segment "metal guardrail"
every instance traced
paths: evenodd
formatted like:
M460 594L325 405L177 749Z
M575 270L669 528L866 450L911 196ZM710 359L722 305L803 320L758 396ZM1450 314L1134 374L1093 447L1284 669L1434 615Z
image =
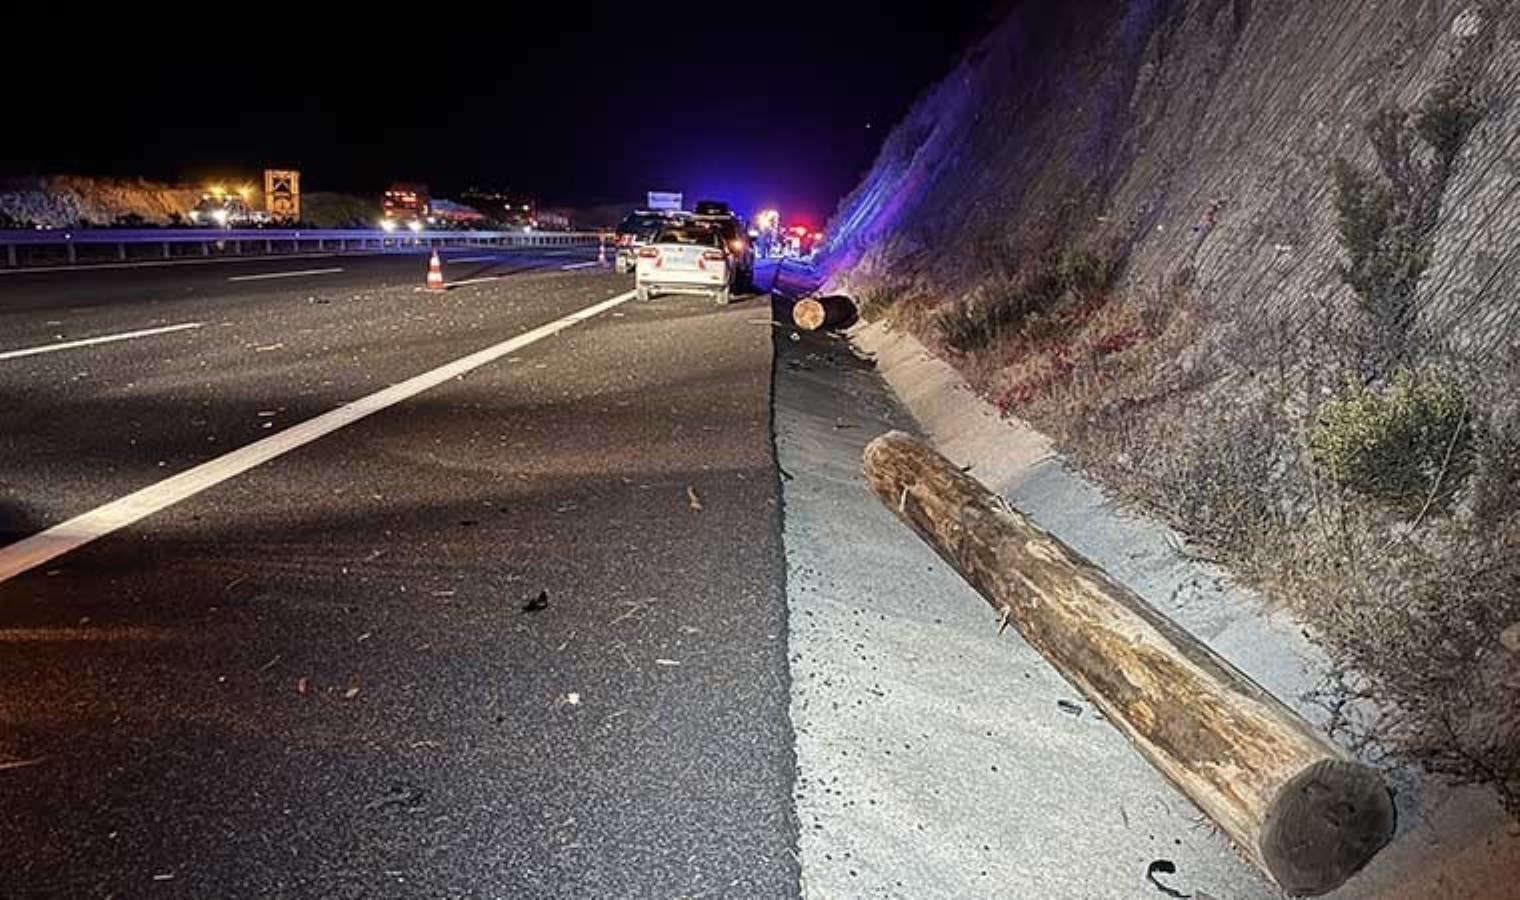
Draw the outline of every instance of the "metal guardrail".
M62 264L69 265L123 263L135 261L266 256L307 252L377 252L417 250L451 246L468 246L513 248L595 246L604 236L595 232L399 231L351 229L252 229L168 228L160 229L70 229L0 230L0 269L20 269Z

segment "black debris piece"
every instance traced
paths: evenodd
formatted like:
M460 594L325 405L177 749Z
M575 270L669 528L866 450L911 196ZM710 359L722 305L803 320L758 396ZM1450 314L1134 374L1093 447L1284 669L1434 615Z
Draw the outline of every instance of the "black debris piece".
M1193 896L1176 890L1164 884L1156 877L1157 873L1168 875L1174 875L1177 871L1176 866L1172 861L1165 859L1153 860L1147 867L1146 879L1158 888L1162 893L1170 897L1187 899Z

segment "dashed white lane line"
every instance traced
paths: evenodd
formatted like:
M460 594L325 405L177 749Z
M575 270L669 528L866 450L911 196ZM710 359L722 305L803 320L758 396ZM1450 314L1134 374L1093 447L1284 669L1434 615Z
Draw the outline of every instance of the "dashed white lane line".
M493 275L447 282L445 288L452 288L499 281L506 277L504 273L503 275ZM429 290L426 288L420 288L417 290Z
M300 423L271 436L201 464L27 538L0 549L0 583L10 579L96 539L133 524L157 512L322 437L634 299L635 292L626 292L444 365Z
M561 270L572 270L600 265L603 264L597 260L589 260L591 261L580 262L561 266Z
M0 360L5 360L138 338L201 328L204 323L192 322L174 325L99 336L90 338L0 352Z
M262 273L227 277L228 282L244 282L286 278L324 275L341 273L345 270L339 266L330 268Z

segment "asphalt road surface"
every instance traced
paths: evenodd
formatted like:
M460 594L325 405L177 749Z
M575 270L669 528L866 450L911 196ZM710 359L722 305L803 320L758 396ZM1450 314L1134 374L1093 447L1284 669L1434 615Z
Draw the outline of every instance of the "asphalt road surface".
M446 276L463 287L425 294L419 256L266 260L200 266L0 276L0 896L776 897L798 893L778 480L770 435L770 307L758 297L722 308L697 298L627 301L632 280L586 265L595 253L453 251Z

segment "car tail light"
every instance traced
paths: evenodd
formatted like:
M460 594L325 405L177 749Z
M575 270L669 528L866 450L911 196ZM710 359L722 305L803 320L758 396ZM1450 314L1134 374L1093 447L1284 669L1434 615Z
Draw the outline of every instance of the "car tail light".
M638 256L642 258L656 258L660 255L658 249L653 247L646 247L639 249Z

